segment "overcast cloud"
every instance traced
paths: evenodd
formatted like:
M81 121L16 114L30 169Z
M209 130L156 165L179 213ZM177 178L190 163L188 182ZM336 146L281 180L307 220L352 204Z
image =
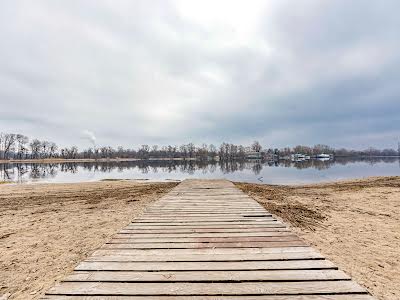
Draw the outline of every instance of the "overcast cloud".
M256 139L266 146L325 143L338 147L344 146L358 148L369 146L395 147L400 134L400 3L394 0L270 1L117 1L51 1L10 1L0 1L0 131L24 133L29 136L52 140L62 145L90 146L95 142L101 145L135 147L142 144L219 143L223 141L246 144Z

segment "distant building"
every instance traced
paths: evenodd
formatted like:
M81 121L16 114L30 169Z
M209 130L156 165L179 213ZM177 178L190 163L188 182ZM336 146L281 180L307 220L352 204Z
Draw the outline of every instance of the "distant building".
M262 150L258 152L259 151L255 151L250 148L252 147L246 147L245 150L245 154L247 159L262 159L263 157L263 155Z

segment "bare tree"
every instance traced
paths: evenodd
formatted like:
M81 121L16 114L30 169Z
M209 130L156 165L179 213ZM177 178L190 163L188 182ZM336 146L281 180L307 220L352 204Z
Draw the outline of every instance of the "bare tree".
M140 156L140 158L144 159L148 158L150 149L151 148L147 145L142 145L140 150L138 151Z
M46 141L42 141L41 144L41 150L40 157L43 158L48 158L49 156L49 154L50 142Z
M209 154L212 159L216 159L215 158L217 154L217 149L215 145L211 144L209 146Z
M16 142L17 144L17 155L19 159L22 159L27 156L26 155L28 150L27 145L29 141L28 137L25 136L21 134L17 134Z
M193 158L195 151L195 145L193 143L189 143L188 145L187 143L187 147L189 158Z
M260 152L262 148L262 147L258 141L254 141L251 147L252 150L256 152Z
M36 139L35 139L28 145L30 146L31 154L31 158L37 159L38 158L39 158L41 146L41 144L40 140Z
M52 158L56 157L58 149L58 147L54 142L50 142L48 146L48 149L49 157Z
M183 155L183 158L186 158L187 157L188 149L187 151L187 147L186 145L182 145L179 147L180 151L182 157Z
M1 148L3 155L3 159L8 159L9 155L11 151L14 151L15 144L17 139L17 134L7 133L1 133L1 138L0 138L2 142L1 144Z
M72 146L69 150L69 158L74 159L75 159L78 153L78 148L76 146Z

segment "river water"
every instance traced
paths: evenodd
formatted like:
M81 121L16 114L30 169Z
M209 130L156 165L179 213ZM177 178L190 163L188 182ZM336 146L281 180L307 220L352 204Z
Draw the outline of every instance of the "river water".
M146 161L83 163L41 164L0 164L0 180L6 180L18 183L26 183L49 182L64 183L94 181L105 179L144 179L153 181L176 180L182 180L188 178L201 178L218 179L223 178L235 181L240 181L256 183L281 184L298 184L333 181L342 179L359 178L370 176L389 176L400 175L400 163L398 158L361 158L357 159L341 158L337 158L327 161L313 160L301 162L282 161L276 162L251 161L231 162L206 162L184 161Z

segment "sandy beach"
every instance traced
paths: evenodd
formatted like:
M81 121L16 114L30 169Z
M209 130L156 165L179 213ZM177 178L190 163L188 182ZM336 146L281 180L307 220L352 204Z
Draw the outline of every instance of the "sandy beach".
M67 184L44 184L26 185L4 184L0 185L0 295L6 295L11 299L38 299L49 287L72 271L75 265L107 241L115 233L140 214L147 205L162 196L178 183L163 183L137 182L128 180ZM400 236L400 177L378 177L365 179L303 186L282 186L236 183L237 186L260 202L270 211L292 226L294 231L367 288L377 299L400 299L400 266L399 262Z
M2 184L0 190L0 297L5 294L11 299L38 299L55 281L59 280L72 271L76 264L102 245L114 234L142 212L146 205L157 199L174 187L178 183L140 183L133 181L103 181L89 183L20 185Z
M291 225L292 229L308 242L369 290L377 299L400 299L400 177L372 177L365 179L299 186L281 186L237 183L236 185L261 203L266 209L275 214Z

